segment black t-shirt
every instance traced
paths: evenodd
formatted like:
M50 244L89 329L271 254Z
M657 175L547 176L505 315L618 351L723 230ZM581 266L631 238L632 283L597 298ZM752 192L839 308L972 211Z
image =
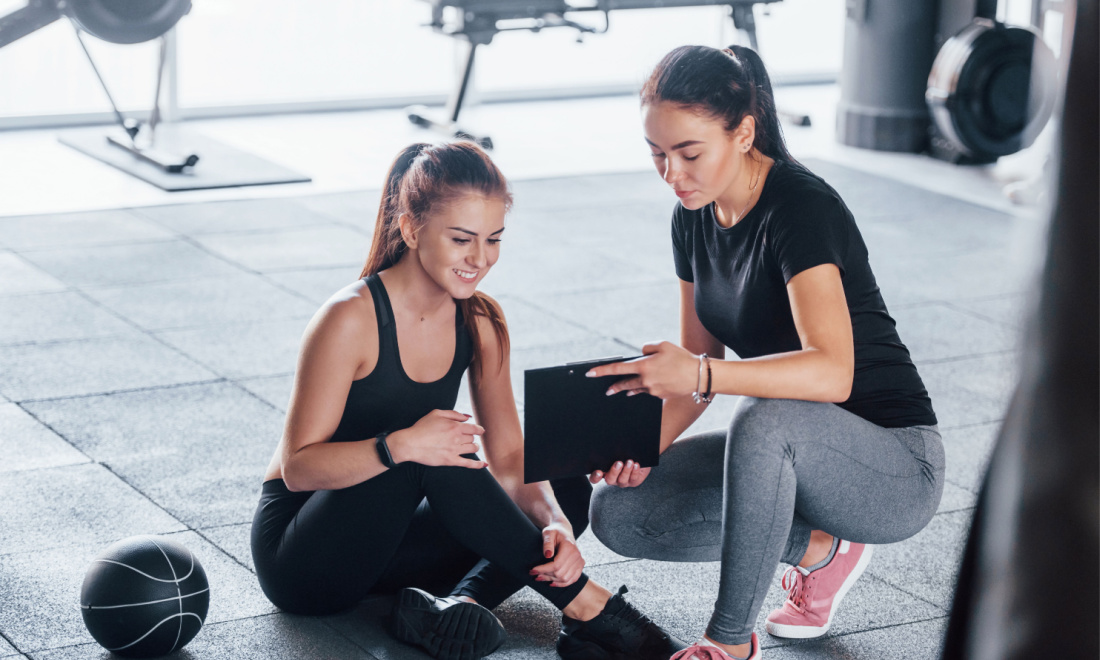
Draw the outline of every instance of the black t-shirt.
M887 309L869 265L867 249L852 215L836 191L799 164L777 161L767 176L757 205L740 221L728 229L718 225L713 204L693 212L678 204L673 214L672 231L676 272L680 279L694 283L695 308L704 328L743 359L802 349L793 320L786 284L796 274L821 264L835 264L840 270L854 335L855 369L850 399L837 405L884 428L937 424L929 396Z

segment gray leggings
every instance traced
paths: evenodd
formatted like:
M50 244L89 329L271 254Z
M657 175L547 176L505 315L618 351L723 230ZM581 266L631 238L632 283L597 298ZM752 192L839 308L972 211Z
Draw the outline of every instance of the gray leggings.
M808 547L811 531L816 529L855 543L880 544L899 542L921 531L935 513L942 495L945 463L941 437L935 425L885 429L831 404L791 400L743 398L735 411L728 432L719 430L681 439L660 455L660 464L638 488L619 488L600 483L591 502L591 528L607 547L624 556L670 561L722 561L722 569L716 607L706 632L713 640L728 644L748 643L778 561L797 565Z

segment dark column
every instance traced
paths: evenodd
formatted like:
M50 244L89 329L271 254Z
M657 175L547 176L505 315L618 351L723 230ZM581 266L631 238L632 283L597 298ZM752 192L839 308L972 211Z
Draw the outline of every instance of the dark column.
M928 138L929 116L924 97L927 80L935 54L934 41L937 25L937 3L928 1L870 0L847 0L844 56L841 74L841 97L837 114L837 140L846 145L886 151L918 152L925 148Z

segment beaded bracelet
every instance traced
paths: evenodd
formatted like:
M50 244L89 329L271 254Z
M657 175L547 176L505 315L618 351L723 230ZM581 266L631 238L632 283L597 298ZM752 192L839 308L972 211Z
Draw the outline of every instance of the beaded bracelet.
M703 403L710 403L713 399L711 392L711 377L712 377L709 359L707 353L702 353L699 357L700 360L696 391L692 393L693 400L696 404ZM702 376L705 364L707 374L707 384L705 393L701 394L702 388Z

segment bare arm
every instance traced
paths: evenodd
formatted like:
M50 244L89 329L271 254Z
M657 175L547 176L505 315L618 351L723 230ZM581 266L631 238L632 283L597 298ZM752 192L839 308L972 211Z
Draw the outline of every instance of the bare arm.
M373 300L352 293L328 303L316 314L305 333L280 450L282 478L290 491L331 490L346 488L370 479L386 470L377 452L374 437L348 442L327 443L338 427L353 380L370 373L377 362L378 332ZM469 417L459 412L435 410L424 416L411 427L390 433L388 443L395 462L414 461L428 465L457 465L472 468L484 467L483 462L462 458L461 454L477 452L474 435L482 432L481 427L467 422Z
M523 483L523 467L524 453L522 429L515 402L511 380L509 354L501 355L494 330L488 320L478 319L484 322L480 329L482 362L483 366L480 378L475 378L472 368L469 374L471 397L478 422L485 430L482 440L486 458L491 472L509 496L532 521L541 528L553 523L560 523L571 532L571 527L555 498L548 482Z
M509 354L501 352L496 340L495 331L487 320L479 319L484 324L480 327L482 367L477 378L471 369L470 378L472 400L478 421L485 429L482 437L485 454L490 470L508 495L532 522L542 530L544 556L551 561L531 569L537 580L556 586L567 586L580 578L585 562L577 548L572 526L557 501L549 482L523 483L524 446L522 432L511 383Z
M377 328L372 306L367 314L363 306L374 304L355 295L327 303L312 319L303 338L281 446L282 476L289 490L298 491L345 488L369 479L385 470L371 442L328 443L341 419L348 393L357 371L371 369L377 360Z
M712 361L712 392L767 398L783 398L841 403L850 396L854 371L854 345L850 318L838 267L829 263L800 272L788 282L787 287L794 323L802 345L800 350L739 361ZM640 389L666 399L688 395L694 390L698 372L698 358L686 349L665 342L645 347L646 357L630 362L604 366L593 370L595 375L637 374L612 386L611 392Z
M788 282L787 287L794 322L803 349L736 362L713 362L713 388L716 392L766 398L780 398L839 403L847 400L850 395L854 376L854 343L852 327L839 270L834 264L824 264L799 273Z
M725 356L725 346L704 328L698 317L694 302L694 283L680 280L680 311L681 345L692 354L706 353L711 357L720 360ZM697 420L706 409L707 404L695 404L691 394L667 398L663 403L661 438L661 452L665 450Z

